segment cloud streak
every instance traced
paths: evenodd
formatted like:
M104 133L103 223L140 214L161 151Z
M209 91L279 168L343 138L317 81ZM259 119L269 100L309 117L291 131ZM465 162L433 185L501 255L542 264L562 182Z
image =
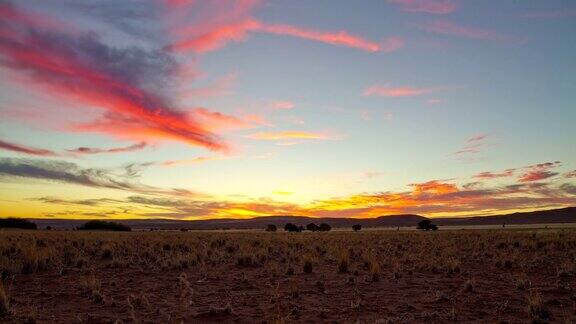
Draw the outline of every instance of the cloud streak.
M29 155L42 156L47 156L45 157L54 156L59 156L59 154L53 151L44 149L37 148L9 142L0 139L0 149Z
M495 31L465 26L448 21L440 20L420 25L420 28L429 33L473 39L504 42L509 41L518 41L515 37L499 33Z
M112 153L116 153L131 152L141 150L148 146L146 142L141 142L129 146L112 148L104 149L100 148L80 147L73 149L66 150L71 153L78 154L91 154Z
M388 0L388 3L398 6L402 11L411 12L419 12L423 13L441 15L445 15L454 12L458 7L456 2L452 0Z
M324 140L330 138L325 134L313 132L301 131L280 131L278 132L261 132L252 134L247 136L248 138L258 140L276 141L283 140L292 140L296 139L301 140Z
M395 87L387 85L373 85L364 90L363 96L377 96L393 98L413 97L428 94L435 91L435 89L429 88L421 88L405 86L406 87Z
M97 188L114 189L140 193L170 195L192 195L193 193L187 190L181 189L164 189L141 184L128 180L129 174L123 176L115 175L111 170L94 168L84 169L73 163L60 161L21 159L0 158L0 177L8 178L41 180L78 185Z

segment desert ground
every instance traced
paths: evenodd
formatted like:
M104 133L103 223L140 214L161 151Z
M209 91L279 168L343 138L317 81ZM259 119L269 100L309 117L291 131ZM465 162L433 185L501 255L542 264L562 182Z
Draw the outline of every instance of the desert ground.
M132 322L169 323L192 322L245 322L249 323L288 322L360 322L364 323L465 322L504 322L508 323L549 322L573 323L576 319L576 229L572 228L531 229L408 231L344 231L291 233L255 231L215 232L170 231L156 232L27 231L17 230L0 230L0 270L2 274L0 293L0 322Z

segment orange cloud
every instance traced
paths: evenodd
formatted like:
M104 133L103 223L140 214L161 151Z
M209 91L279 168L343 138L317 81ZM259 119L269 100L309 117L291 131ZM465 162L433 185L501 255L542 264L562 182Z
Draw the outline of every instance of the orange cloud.
M415 194L431 193L436 194L443 194L450 193L458 191L458 188L453 184L441 182L438 180L433 180L424 183L410 184L413 189Z
M300 131L281 131L277 132L260 132L246 136L251 139L262 140L267 140L274 141L291 139L318 140L322 140L330 138L325 134L312 132Z

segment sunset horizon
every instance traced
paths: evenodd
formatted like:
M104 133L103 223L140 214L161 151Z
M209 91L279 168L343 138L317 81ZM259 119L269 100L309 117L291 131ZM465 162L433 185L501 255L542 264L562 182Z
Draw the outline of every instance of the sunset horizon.
M355 5L351 2L312 3L246 0L213 2L179 0L145 1L138 5L104 0L94 1L0 1L0 182L0 217L43 219L172 219L181 220L291 216L365 218L412 213L432 218L496 215L576 206L576 109L576 60L576 6L566 1L481 2L450 0L378 0Z

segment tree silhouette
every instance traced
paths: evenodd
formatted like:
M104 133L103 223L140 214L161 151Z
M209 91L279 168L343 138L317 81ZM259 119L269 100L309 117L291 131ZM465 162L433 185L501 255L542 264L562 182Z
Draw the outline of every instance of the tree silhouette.
M269 232L276 232L277 230L277 226L273 224L269 224L268 226L267 224L266 231Z
M311 223L306 226L307 231L308 230L314 232L319 230L319 226L314 223Z
M438 226L432 223L431 220L426 219L421 221L417 224L417 229L429 231L430 230L437 230L438 228Z
M290 232L300 232L301 230L302 229L298 226L292 223L288 223L284 225L284 230Z
M360 224L356 224L352 226L352 229L356 232L361 230L362 226Z
M329 231L331 230L331 226L330 225L326 223L321 223L319 227L319 231Z

